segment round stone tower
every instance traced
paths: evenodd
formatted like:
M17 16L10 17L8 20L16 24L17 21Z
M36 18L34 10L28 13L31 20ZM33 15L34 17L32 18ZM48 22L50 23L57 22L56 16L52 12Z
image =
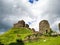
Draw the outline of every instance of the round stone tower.
M50 32L50 26L48 21L46 20L42 20L39 24L39 32L43 34L46 34Z

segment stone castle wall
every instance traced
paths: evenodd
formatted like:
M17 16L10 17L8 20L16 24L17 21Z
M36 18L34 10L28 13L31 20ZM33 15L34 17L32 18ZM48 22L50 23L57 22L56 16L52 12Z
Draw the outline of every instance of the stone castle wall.
M29 25L24 23L26 22L24 20L20 20L20 21L17 22L19 23L14 24L14 27L19 28L20 27L24 27L29 28Z

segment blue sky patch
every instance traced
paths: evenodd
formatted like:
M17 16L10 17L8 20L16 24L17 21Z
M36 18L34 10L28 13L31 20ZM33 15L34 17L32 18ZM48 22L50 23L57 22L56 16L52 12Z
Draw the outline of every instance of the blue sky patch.
M30 3L33 3L35 1L33 0L29 0Z
M33 23L29 22L28 22L29 25Z
M35 1L39 1L37 0L29 0L30 3L34 3Z

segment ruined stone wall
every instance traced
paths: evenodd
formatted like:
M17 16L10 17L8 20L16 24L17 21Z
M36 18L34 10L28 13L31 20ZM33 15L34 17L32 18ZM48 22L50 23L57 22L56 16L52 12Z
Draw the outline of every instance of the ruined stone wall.
M15 28L20 27L25 27L25 23L24 20L20 20L22 21L18 21L18 23L14 24L14 27L17 27Z
M25 27L25 21L23 20L19 21L18 20L18 25L20 25L20 27Z
M26 22L24 20L20 20L20 21L17 22L19 23L14 24L14 27L19 28L20 27L24 27L29 28L29 25L24 23Z
M24 27L29 28L29 25L27 24L24 25L26 26Z
M35 30L36 29L32 28L32 31L35 32Z

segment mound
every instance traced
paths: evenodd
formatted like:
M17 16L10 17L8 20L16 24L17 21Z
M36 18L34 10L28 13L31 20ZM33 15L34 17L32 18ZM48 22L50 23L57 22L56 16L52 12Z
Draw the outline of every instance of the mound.
M33 31L27 28L11 28L11 29L4 33L5 34L0 35L0 42L1 42L5 44L10 44L8 43L16 42L16 39L20 39L24 40L24 38L28 35L32 34Z

